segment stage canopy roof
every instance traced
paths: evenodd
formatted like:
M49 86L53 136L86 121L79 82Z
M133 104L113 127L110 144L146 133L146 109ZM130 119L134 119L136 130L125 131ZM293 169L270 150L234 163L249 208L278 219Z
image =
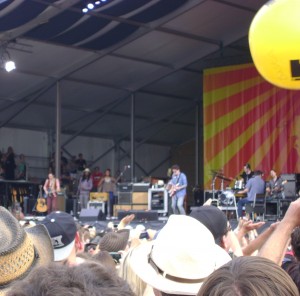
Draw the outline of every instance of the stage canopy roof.
M44 131L55 130L55 111L58 81L62 103L62 132L72 135L83 135L115 139L130 139L130 127L131 97L135 96L135 120L136 140L141 143L153 143L170 146L175 146L190 140L195 137L195 111L202 98L202 75L205 68L251 62L248 43L248 30L252 19L257 11L266 1L258 0L103 0L86 14L82 12L83 5L89 1L69 0L0 0L0 52L3 58L7 53L15 61L17 69L8 73L1 67L0 74L0 127L13 127Z

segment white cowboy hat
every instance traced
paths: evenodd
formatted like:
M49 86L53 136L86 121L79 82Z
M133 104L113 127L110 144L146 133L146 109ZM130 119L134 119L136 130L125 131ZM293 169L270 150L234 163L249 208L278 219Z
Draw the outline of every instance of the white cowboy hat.
M192 217L181 215L171 215L166 225L162 229L155 240L150 243L145 243L133 250L131 265L133 269L141 279L154 288L160 291L171 294L192 295L196 295L206 277L219 267L231 260L230 257L224 249L215 244L214 238L210 231L202 224Z

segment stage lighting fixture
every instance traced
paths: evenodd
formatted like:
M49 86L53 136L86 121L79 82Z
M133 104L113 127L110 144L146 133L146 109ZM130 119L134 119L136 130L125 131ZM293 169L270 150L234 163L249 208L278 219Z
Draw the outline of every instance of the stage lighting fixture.
M7 45L4 47L0 47L0 66L6 70L8 72L10 72L17 68L16 67L15 63L11 58L7 50Z
M16 70L15 62L11 60L10 60L6 62L5 63L5 70L8 72L10 72L14 70L15 68Z
M92 10L96 8L96 6L98 6L105 3L106 3L110 2L106 0L102 0L94 1L89 0L85 1L82 1L85 3L80 7L82 7L82 11L83 13L87 13Z
M94 4L90 2L90 3L87 4L87 8L90 10L92 10L94 8Z

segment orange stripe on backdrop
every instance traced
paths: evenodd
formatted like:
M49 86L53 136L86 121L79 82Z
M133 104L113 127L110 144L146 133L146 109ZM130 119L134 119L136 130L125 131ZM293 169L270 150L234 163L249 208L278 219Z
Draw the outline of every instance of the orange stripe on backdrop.
M269 171L273 168L279 173L290 171L291 172L295 172L297 168L297 161L288 160L290 158L293 148L293 143L290 141L292 132L291 124L294 118L294 111L296 110L300 111L300 92L288 92L287 94L289 97L288 105L283 109L279 116L280 120L279 122L273 124L273 127L278 131L278 135L275 142L270 148L268 152L262 160L260 166L265 173L269 173ZM283 111L285 110L289 111L286 113Z
M223 149L209 161L205 161L205 188L208 188L209 184L209 169L217 167L223 167L225 175L234 176L240 171L242 165L240 159L249 159L249 156L254 154L257 162L268 145L266 142L267 137L262 137L261 132L267 128L274 117L287 102L288 98L284 98L279 101L277 105L275 103L266 113L260 114L267 108L261 108L259 112L259 106L256 108L258 113L255 120L252 121L248 128L244 130L242 134L227 145L222 147ZM210 151L205 144L205 152Z
M295 113L298 117L300 113L300 92L290 91L289 94L291 98L290 103L287 114L283 114L282 116L284 119L279 127L282 131L280 137L277 138L275 145L271 147L270 151L270 155L266 155L262 162L263 167L268 164L268 156L270 160L269 169L274 168L279 173L293 173L300 172L299 165L299 156L296 152L294 148L293 136L293 124L295 120Z
M239 81L235 83L226 85L227 86L216 88L213 90L204 92L204 96L209 97L209 100L204 101L204 107L207 107L225 99L225 101L229 97L241 92L241 88L246 89L258 84L259 83L265 81L259 76L255 77L247 80ZM204 87L210 79L207 79L204 75L203 81Z
M259 79L252 79L254 80L244 82L242 86L240 82L239 84L234 86L228 86L227 89L216 90L216 92L208 94L206 92L204 95L204 109L205 115L204 124L206 125L212 123L216 120L221 117L228 112L228 108L232 111L237 110L242 111L241 107L248 102L265 92L274 88L269 84ZM222 95L222 99L217 102L218 92ZM207 107L206 102L210 102L214 103L208 106ZM229 94L233 91L234 88L233 94Z
M225 147L231 143L242 134L245 129L261 117L261 110L268 110L270 105L273 97L275 89L273 87L272 90L264 94L260 97L253 99L247 104L241 104L240 110L241 109L238 119L236 114L231 112L226 116L218 121L216 121L214 125L210 125L206 128L205 126L205 134L204 138L206 139L206 132L213 136L205 142L205 146L210 147L209 150L206 150L206 156L205 160L210 161L214 156L222 151L223 147ZM211 132L214 128L218 128L217 133ZM279 92L283 92L283 90L276 90ZM214 143L218 143L218 146L214 145Z
M223 71L218 73L215 72L217 71L207 70L204 71L205 75L206 82L204 84L204 92L214 91L216 89L220 88L225 87L231 84L239 83L246 80L256 77L258 77L258 73L255 67L254 68L252 64L245 64L247 65L243 65L239 68L234 67L232 66L228 67L224 67Z

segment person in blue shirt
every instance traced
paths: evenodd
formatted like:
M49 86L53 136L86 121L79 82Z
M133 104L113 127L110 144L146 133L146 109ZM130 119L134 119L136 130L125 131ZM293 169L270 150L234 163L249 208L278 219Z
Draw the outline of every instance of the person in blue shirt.
M251 178L247 183L245 189L238 192L238 194L247 194L247 197L240 199L237 205L238 209L238 215L240 219L242 216L243 207L248 203L252 203L254 200L256 194L261 194L265 193L265 182L262 178L262 172L258 170L254 172L254 177Z
M180 166L176 164L172 166L172 177L168 185L169 190L169 194L172 199L172 201L171 206L174 214L180 214L185 215L184 203L184 199L186 195L187 179L186 175L180 171Z

